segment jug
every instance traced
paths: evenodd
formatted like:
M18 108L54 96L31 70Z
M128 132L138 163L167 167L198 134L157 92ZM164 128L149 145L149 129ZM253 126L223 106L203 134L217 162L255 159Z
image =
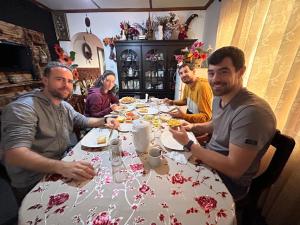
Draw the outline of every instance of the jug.
M149 122L140 120L135 120L133 123L132 134L133 132L133 143L135 147L137 152L147 152L148 148L149 148L151 137L150 138L151 130L151 125Z

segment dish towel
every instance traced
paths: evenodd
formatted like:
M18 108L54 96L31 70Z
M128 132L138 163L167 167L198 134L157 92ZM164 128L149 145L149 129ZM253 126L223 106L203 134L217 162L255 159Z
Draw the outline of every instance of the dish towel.
M189 157L193 154L189 152L181 152L171 151L167 153L166 152L165 156L181 164L187 164Z

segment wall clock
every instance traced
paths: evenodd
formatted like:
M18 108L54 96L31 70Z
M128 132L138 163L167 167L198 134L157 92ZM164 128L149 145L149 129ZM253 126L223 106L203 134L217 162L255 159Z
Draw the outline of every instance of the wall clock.
M87 44L86 42L82 44L82 52L84 57L88 60L92 60L92 52L91 48L88 43Z

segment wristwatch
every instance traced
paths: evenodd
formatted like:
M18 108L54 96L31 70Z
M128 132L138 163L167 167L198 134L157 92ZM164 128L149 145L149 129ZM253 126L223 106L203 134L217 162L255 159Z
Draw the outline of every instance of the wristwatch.
M183 150L186 152L190 152L191 150L191 148L194 143L194 141L190 140L189 141L189 142L183 146Z

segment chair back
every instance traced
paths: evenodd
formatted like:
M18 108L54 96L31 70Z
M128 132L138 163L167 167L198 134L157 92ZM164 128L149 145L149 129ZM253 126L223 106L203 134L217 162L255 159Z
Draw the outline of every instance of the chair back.
M278 130L277 130L272 140L271 145L275 147L275 152L267 169L260 175L253 180L250 189L251 192L257 192L259 193L276 182L287 162L294 148L295 144L295 142L293 138L283 134Z
M291 154L295 146L295 142L293 138L283 134L278 130L277 130L271 142L271 146L275 147L275 152L268 167L262 174L257 177L253 179L248 194L243 199L236 201L236 209L238 225L249 225L258 224L255 220L259 212L256 205L261 194L264 190L272 185L276 182L279 177Z

